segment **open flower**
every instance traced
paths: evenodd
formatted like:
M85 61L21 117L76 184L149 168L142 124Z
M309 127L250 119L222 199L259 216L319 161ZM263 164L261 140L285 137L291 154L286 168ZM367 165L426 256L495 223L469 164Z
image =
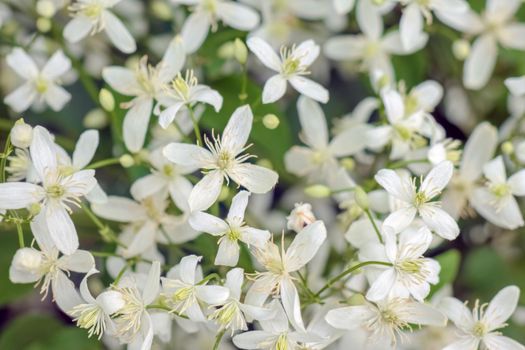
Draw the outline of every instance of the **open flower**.
M310 74L309 67L318 56L320 51L319 46L315 44L313 40L307 40L297 46L293 46L290 48L282 47L280 53L280 57L276 54L270 44L258 37L250 37L247 42L249 48L264 65L278 73L270 78L265 84L263 89L262 102L266 104L274 102L278 100L286 93L287 81L300 93L317 101L324 103L328 102L329 96L328 91L319 84L303 76Z
M384 221L384 225L394 228L395 232L400 232L411 224L417 213L427 226L438 235L449 240L455 239L459 233L459 227L453 218L440 207L440 203L433 199L441 193L452 177L453 167L452 163L448 161L444 161L433 168L426 176L417 189L414 179L399 176L395 171L388 169L383 169L378 172L375 177L376 181L392 196L399 201L399 208L390 214Z
M271 190L276 184L278 177L277 173L272 170L253 164L244 162L253 156L247 154L239 155L246 149L245 145L252 127L253 115L249 106L245 105L240 107L235 110L225 128L221 138L216 137L212 140L204 138L209 150L193 144L175 143L168 144L164 149L164 155L172 162L181 166L205 169L205 175L194 187L189 197L190 211L199 211L206 210L217 200L224 180L230 179L254 193L265 193Z
M65 26L63 35L70 43L76 43L89 35L93 35L104 30L110 40L116 48L125 53L132 53L136 51L136 44L133 37L126 28L120 19L109 10L122 0L78 0L68 8L74 18Z
M18 209L27 208L32 205L41 206L38 216L42 216L46 223L51 236L57 248L64 254L72 254L77 249L79 244L76 229L70 215L72 211L70 205L79 206L81 199L89 193L96 186L97 182L94 176L95 170L64 171L58 161L57 149L48 131L44 127L36 126L33 131L33 138L30 148L32 162L39 179L43 184L39 185L25 182L13 182L0 184L0 208L11 209Z
M235 266L238 262L240 250L239 241L256 248L263 248L270 238L270 231L253 228L245 225L244 216L250 193L246 191L241 191L232 199L232 203L226 221L219 218L203 212L193 212L190 217L189 222L193 229L205 232L215 236L219 236L219 248L215 260L215 265Z
M512 339L502 335L498 330L508 325L504 322L509 319L516 309L519 298L520 291L518 287L514 286L508 286L497 293L487 306L487 304L480 305L477 299L472 313L463 302L457 299L449 297L445 298L440 302L439 307L444 312L460 331L460 339L444 348L444 350L477 349L481 344L482 348L513 350L525 349L525 347Z
M483 166L483 172L488 181L485 186L475 189L472 195L471 204L478 213L494 224L509 229L514 229L524 225L523 217L519 206L514 196L525 196L525 170L521 170L511 176L507 179L505 168L502 157L499 156Z
M19 76L25 80L23 84L4 98L4 103L10 106L14 111L19 113L28 109L31 105L42 106L46 104L55 111L60 111L71 98L71 96L65 89L60 86L60 77L69 71L71 67L71 61L66 57L62 51L56 51L42 68L40 69L29 55L21 48L14 48L12 52L6 57L6 62Z
M40 293L43 294L43 299L47 296L50 286L52 291L53 299L64 312L68 312L72 308L81 301L77 294L73 282L68 278L69 272L87 273L96 265L93 256L88 251L80 250L76 250L72 255L67 255L59 256L59 252L55 245L45 222L42 217L36 217L31 224L31 230L38 245L40 251L34 248L20 248L13 258L9 271L9 278L12 283L29 283L36 282L35 287L40 285Z
M175 266L167 273L166 278L162 278L163 294L166 298L166 302L174 314L185 315L191 320L195 322L205 322L206 318L201 307L201 303L205 303L211 305L217 305L226 301L229 296L229 289L225 287L212 285L207 285L207 281L203 282L202 268L198 265L202 257L190 255L182 258L179 264Z
M280 295L283 306L289 318L291 323L298 331L305 330L301 314L301 309L299 295L294 283L294 278L290 274L301 269L314 257L326 238L326 229L323 221L316 221L301 230L296 236L286 251L284 250L284 246L280 249L274 242L268 242L263 249L256 249L255 254L256 258L267 271L255 273L255 281L249 290L246 297L246 303L254 305L261 306L271 294Z

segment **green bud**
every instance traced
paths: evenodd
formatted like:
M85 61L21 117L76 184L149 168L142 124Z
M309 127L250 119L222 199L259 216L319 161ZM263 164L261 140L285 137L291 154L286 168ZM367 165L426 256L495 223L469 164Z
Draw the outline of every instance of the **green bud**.
M114 110L115 106L115 100L112 94L108 89L102 88L99 93L99 100L100 104L105 111L111 112Z
M108 125L108 119L106 114L102 109L98 108L92 110L87 113L83 120L83 123L84 127L92 129L101 129Z
M369 202L367 193L359 186L358 185L355 189L354 193L354 197L357 204L360 208L364 210L368 210L369 206Z
M154 16L155 16L160 19L165 21L169 21L172 17L172 12L170 7L165 1L159 0L154 0L151 4L151 10Z
M128 168L134 165L135 165L135 161L133 157L129 154L123 154L119 159L120 164L125 168Z
M248 54L248 50L245 44L241 39L237 38L236 38L234 42L234 55L236 59L239 63L243 65L247 62Z
M36 24L37 29L42 33L48 33L51 28L52 24L50 19L45 17L41 17L37 19Z
M225 43L220 46L217 52L218 57L226 60L235 57L235 43L230 41Z
M501 152L507 155L511 155L510 154L514 153L514 148L513 144L509 141L505 141L501 146Z
M230 192L230 189L226 186L222 186L218 199L218 201L222 201L226 200L229 196Z
M311 197L318 198L330 197L331 191L327 186L319 184L318 184L316 185L309 186L304 189L305 194Z
M279 118L274 114L267 114L263 117L262 121L264 126L269 129L271 130L275 129L279 126L280 122Z

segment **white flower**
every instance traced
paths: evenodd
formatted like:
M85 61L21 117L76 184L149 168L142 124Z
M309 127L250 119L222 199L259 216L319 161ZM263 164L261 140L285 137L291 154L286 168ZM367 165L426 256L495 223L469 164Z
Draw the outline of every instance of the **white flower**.
M253 156L247 154L239 155L246 149L245 145L249 136L252 127L253 115L249 106L245 105L240 107L235 110L225 128L221 138L216 137L212 140L205 138L205 142L210 150L193 144L171 143L164 148L164 155L175 164L186 167L194 167L204 169L206 174L194 187L189 197L190 211L202 211L210 207L217 199L220 193L224 179L231 179L251 192L256 193L266 193L276 184L278 177L277 173L270 169L244 162Z
M524 96L525 94L525 76L521 76L521 77L508 78L505 80L505 84L511 93L513 95L518 97L520 96Z
M33 130L31 126L25 123L23 118L16 121L10 132L10 140L12 145L19 148L27 148L30 146L32 139L32 134Z
M194 255L190 255L182 258L179 264L173 267L167 274L166 278L162 278L163 294L166 298L166 302L171 309L171 312L182 315L186 315L191 320L195 322L205 322L206 318L201 308L201 302L211 305L217 305L226 301L229 296L229 289L225 287L212 285L207 285L207 282L202 283L203 277L201 268L198 264L202 258Z
M33 129L33 138L30 148L32 162L39 179L43 184L39 185L25 182L0 183L0 208L9 209L18 209L27 208L32 205L42 205L38 216L42 216L48 227L51 236L57 248L64 254L72 254L78 247L78 236L73 222L70 216L71 210L70 205L79 206L82 197L86 196L97 184L94 170L66 171L61 167L58 161L57 148L47 130L42 127L38 126Z
M123 135L126 146L131 152L138 152L143 146L154 102L157 99L163 94L167 88L167 84L173 79L183 66L185 59L184 49L180 38L175 38L169 45L161 62L154 67L148 64L146 55L142 58L134 69L129 69L124 67L112 66L104 68L102 75L104 79L113 89L122 94L128 96L135 96L132 100L126 103L124 107L129 108L123 123Z
M329 311L326 316L326 321L335 328L348 330L363 329L367 331L371 343L389 340L393 346L399 337L403 342L405 336L402 331L411 329L411 324L420 325L440 326L444 327L447 321L446 317L439 311L435 308L429 305L406 299L392 298L374 304L366 301L364 305L352 306L339 308Z
M525 50L525 42L523 38L525 34L525 24L513 20L513 16L518 10L522 3L520 0L487 0L485 10L481 16L472 10L462 13L450 12L436 13L440 20L452 27L469 35L477 35L469 55L464 64L463 77L463 83L466 88L476 90L483 88L487 83L491 76L496 63L498 52L498 43L506 48L520 50Z
M415 179L411 179L407 177L400 177L395 171L388 169L382 169L375 176L376 181L392 196L399 201L399 209L391 213L384 221L384 225L394 228L395 232L399 232L408 227L415 217L417 213L427 226L438 235L449 240L455 239L459 233L459 228L456 222L450 215L440 208L440 203L432 200L441 193L452 177L453 169L452 163L448 161L444 161L432 169L421 182L420 187L416 189Z
M124 223L132 223L136 226L137 231L130 243L122 252L123 257L132 257L141 254L156 244L157 240L159 240L173 229L173 225L177 223L177 218L165 212L169 204L165 196L161 193L157 193L151 196L143 198L138 202L125 197L113 196L108 196L107 201L103 203L92 203L92 209L94 213L103 218Z
M73 282L69 280L68 276L71 272L86 273L96 266L93 256L88 251L80 250L76 250L73 254L60 256L51 236L47 226L42 217L36 217L31 224L31 229L40 251L34 248L20 248L13 258L9 271L9 278L12 283L29 283L36 282L35 287L40 285L40 293L43 294L43 300L47 295L50 286L52 291L53 299L64 312L68 311L80 301L76 292Z
M477 299L474 308L471 313L464 303L457 299L449 297L445 298L440 302L439 306L460 331L460 339L444 348L444 350L473 350L478 349L481 343L482 348L508 350L516 350L525 349L525 347L517 342L503 335L498 330L508 325L505 322L515 311L519 298L520 291L518 287L514 286L507 286L496 294L489 304L480 305Z
M187 70L184 78L180 72L170 85L165 89L163 94L159 98L159 106L167 107L161 112L156 110L155 113L159 115L159 123L163 128L167 128L173 121L180 110L185 107L190 107L195 103L200 102L209 104L213 106L216 112L219 112L222 106L223 100L222 96L216 91L207 86L198 83L197 79L194 75L193 70Z
M293 146L285 155L285 164L287 171L299 176L311 175L315 180L319 179L324 182L328 176L332 175L339 166L337 158L353 155L364 149L366 144L366 133L369 127L365 125L358 125L346 130L335 137L329 143L329 134L325 116L319 104L307 97L301 96L297 103L297 108L302 130L301 138L308 147L298 146Z
M70 5L68 9L74 18L65 26L63 34L68 41L72 43L76 43L89 35L93 35L104 30L110 40L116 48L125 53L132 53L136 51L136 44L133 37L126 28L120 19L109 10L122 0L77 0L74 4Z
M220 237L218 242L219 247L214 264L218 265L235 266L239 259L240 248L239 241L256 248L262 249L271 237L270 231L262 230L247 226L244 221L244 216L250 193L246 191L240 191L237 195L233 197L229 213L225 221L219 218L203 212L193 212L189 218L189 222L193 229L211 234Z
M114 290L108 290L101 293L94 299L88 287L88 278L99 271L94 268L86 274L81 283L80 288L81 303L73 306L70 310L66 310L78 327L88 330L88 337L95 335L100 340L105 333L112 334L115 332L115 325L110 316L118 312L125 304L122 294Z
M436 284L439 280L440 267L438 262L423 256L432 241L432 236L429 230L424 226L417 230L405 230L399 236L399 243L396 235L390 227L383 225L385 244L372 243L362 249L360 255L360 259L390 262L393 266L384 268L377 265L373 265L378 271L378 275L372 283L366 295L368 300L377 301L390 297L406 298L410 296L421 302L430 293L430 284ZM364 259L361 257L370 252L377 252L379 256L368 256Z
M307 342L311 337L301 330L295 331L289 327L288 319L282 305L277 299L270 304L270 308L275 312L275 316L268 320L259 320L262 330L249 331L237 335L232 339L235 346L241 349L259 349L266 350L281 349L285 350L290 349L297 349L301 348L299 344Z
M159 295L160 283L160 263L154 260L147 275L137 274L124 276L117 285L111 289L121 295L110 294L103 294L99 301L103 305L110 305L114 310L119 306L118 311L114 313L112 318L115 323L115 331L114 335L123 343L129 344L129 349L138 349L145 350L150 349L153 340L155 323L154 319L155 311L147 309L156 299Z
M456 171L450 182L449 186L444 191L441 198L443 209L447 211L454 219L458 219L467 209L467 204L472 202L472 194L475 188L479 186L478 181L482 174L483 167L493 156L498 143L498 138L497 129L487 122L483 122L474 129L464 146L458 171Z
M183 37L187 53L193 53L199 49L206 38L210 29L217 31L219 20L231 27L243 31L249 31L255 28L259 23L259 17L258 13L249 7L232 1L222 0L173 0L174 3L188 5L193 7L192 13L186 20L181 30L181 36Z
M262 102L265 104L274 102L278 100L286 93L287 81L300 93L317 101L324 103L328 102L329 94L327 90L319 84L303 76L310 74L309 67L318 56L320 51L319 46L315 44L313 40L308 40L303 42L297 47L293 46L290 48L282 47L280 53L280 58L268 43L262 39L257 37L250 37L247 42L249 48L265 66L279 73L268 79L263 88Z
M432 15L431 11L435 11L436 13L445 12L450 12L456 15L466 13L469 8L468 3L463 0L447 0L449 1L433 0L422 1L416 0L401 0L399 1L407 6L404 8L400 23L401 43L406 50L411 50L418 42L418 38L422 35L424 27L424 18L428 24L432 24Z
M390 54L401 55L405 55L410 54L420 49L426 44L429 36L425 33L421 33L413 43L411 51L404 49L401 40L399 31L393 31L383 36L383 21L381 15L376 7L369 1L359 1L357 8L357 19L359 27L363 33L358 35L342 35L333 37L326 42L324 48L325 55L329 58L336 60L361 62L363 71L372 72L378 70L384 72L390 81L394 81L394 70L390 60Z
M287 218L287 228L294 231L299 232L306 226L316 221L315 215L313 213L311 204L307 203L295 203L294 208L290 213L290 214Z
M8 105L16 112L22 112L28 109L31 105L40 106L47 104L53 111L60 111L72 96L65 89L60 86L60 77L70 70L71 66L71 61L66 57L62 51L56 51L42 68L40 69L29 55L22 48L14 48L12 52L6 56L6 62L19 76L25 80L23 84L4 98L4 102Z
M151 174L142 177L136 180L132 185L130 191L133 197L137 200L141 201L148 197L158 194L165 195L169 194L178 208L185 212L189 211L188 198L193 188L191 182L183 176L193 173L198 168L192 167L185 167L176 165L166 159L162 153L162 148L157 148L149 154L148 160L151 167Z
M472 198L470 202L476 211L489 221L498 226L509 229L514 229L524 225L523 217L519 206L514 196L525 196L525 170L521 170L511 176L507 179L505 168L502 157L499 156L483 166L483 172L487 180L486 186L475 189L472 194Z
M224 286L229 289L229 298L225 301L218 305L213 306L221 306L208 317L211 320L215 320L221 329L231 329L232 335L235 331L240 330L244 331L248 329L245 317L244 315L248 315L250 318L260 320L267 320L271 318L275 315L275 310L268 309L242 303L240 301L244 276L244 270L241 268L236 268L229 271L226 275L226 279Z
M254 283L249 290L246 296L246 303L259 306L263 304L270 294L280 295L282 303L292 325L298 330L304 331L304 325L301 314L299 295L293 281L295 278L290 274L303 268L315 255L320 247L326 239L326 229L323 221L317 221L307 226L296 235L293 241L286 251L281 246L281 252L277 245L272 242L268 242L264 248L255 251L256 258L259 262L266 270L265 272L257 272Z

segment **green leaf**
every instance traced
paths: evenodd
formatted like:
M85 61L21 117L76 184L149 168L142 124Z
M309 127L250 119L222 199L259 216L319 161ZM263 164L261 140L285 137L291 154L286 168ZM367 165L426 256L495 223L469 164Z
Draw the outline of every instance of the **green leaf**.
M33 289L33 284L14 284L9 279L9 267L11 263L11 260L19 247L16 231L2 229L2 233L0 236L0 247L1 251L0 256L0 266L3 266L0 270L0 306L11 302L18 298L22 297ZM25 228L24 226L26 241L28 243L29 238L27 225ZM4 349L1 345L0 349Z
M59 331L62 326L59 321L48 315L27 314L19 317L12 321L2 333L0 337L0 349L15 349L19 350L28 349L30 345L39 343L43 341L51 335Z
M440 279L438 284L432 286L429 297L430 297L437 291L443 287L444 285L452 283L455 279L457 275L461 258L460 252L456 250L450 250L438 255L435 259L440 263L441 269L439 276Z

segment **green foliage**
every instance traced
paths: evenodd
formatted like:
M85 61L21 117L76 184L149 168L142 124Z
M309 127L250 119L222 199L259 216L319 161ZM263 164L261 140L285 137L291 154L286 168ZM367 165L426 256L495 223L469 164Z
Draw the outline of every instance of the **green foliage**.
M440 263L441 269L439 276L440 280L438 284L432 286L429 298L437 291L444 286L453 282L457 276L461 259L461 255L459 251L455 250L450 250L438 255L435 259Z

